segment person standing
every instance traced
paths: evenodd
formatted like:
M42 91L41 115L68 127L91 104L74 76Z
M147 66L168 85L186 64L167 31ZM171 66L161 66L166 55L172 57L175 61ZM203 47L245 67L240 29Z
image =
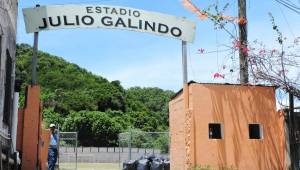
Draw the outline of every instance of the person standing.
M56 161L57 163L58 151L58 137L55 124L50 124L50 126L49 126L51 131L50 142L48 149L48 170L53 170L55 169Z

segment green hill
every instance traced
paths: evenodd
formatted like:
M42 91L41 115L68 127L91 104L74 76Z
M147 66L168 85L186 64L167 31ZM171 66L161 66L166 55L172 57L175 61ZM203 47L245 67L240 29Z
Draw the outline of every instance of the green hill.
M119 81L114 81L110 82L105 78L93 74L75 64L70 63L59 57L43 52L38 52L38 81L41 88L41 95L43 103L43 114L46 127L49 123L53 123L59 124L63 131L78 131L80 144L84 146L113 146L117 144L117 134L132 128L147 131L166 131L168 128L168 101L175 92L169 91L165 91L158 88L144 88L136 87L124 90ZM32 49L29 45L23 44L17 45L16 77L24 81L21 96L20 105L23 106L24 102L24 90L26 85L30 83Z

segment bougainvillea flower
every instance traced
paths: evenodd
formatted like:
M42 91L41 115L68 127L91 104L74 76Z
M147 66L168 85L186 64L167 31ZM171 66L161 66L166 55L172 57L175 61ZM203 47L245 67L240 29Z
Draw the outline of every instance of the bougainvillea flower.
M249 49L246 47L242 47L242 52L244 55L248 55Z
M263 49L259 51L259 55L265 55L266 51L267 50Z
M239 49L241 48L241 42L239 40L235 40L233 44L234 48Z
M222 16L222 18L226 20L233 21L237 18L236 17L228 16Z
M212 76L216 79L217 78L223 78L224 80L225 76L225 75L218 73L216 73Z
M272 49L274 50L271 50L271 55L272 55L278 51L276 49Z
M182 0L183 6L189 10L194 13L202 20L204 20L208 18L208 14L205 12L201 10L189 0ZM228 16L220 14L216 17L222 18L221 19L229 21L233 21L241 25L245 24L247 23L247 19L244 17L239 18L239 17Z
M198 15L198 17L202 20L207 19L207 15L206 13L202 11L198 8L191 2L188 0L184 0L182 1L184 6L189 10L194 13Z

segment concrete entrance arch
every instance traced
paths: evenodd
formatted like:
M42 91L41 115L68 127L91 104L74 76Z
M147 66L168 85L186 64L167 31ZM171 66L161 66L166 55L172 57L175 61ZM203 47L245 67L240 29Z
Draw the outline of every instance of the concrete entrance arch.
M87 28L123 29L131 31L144 32L156 35L169 37L183 41L182 42L182 57L183 79L184 109L185 113L184 119L186 123L185 128L186 170L195 165L195 153L192 149L194 134L193 116L189 110L188 74L187 69L187 43L191 43L194 41L196 24L182 17L178 17L160 13L125 7L97 5L63 5L43 6L37 5L36 7L23 9L25 24L27 33L34 33L34 41L32 63L32 74L31 85L32 87L37 86L37 78L36 74L38 42L39 32L51 30L62 29ZM31 153L27 155L22 154L22 158L27 158L22 162L27 164L25 165L21 164L23 169L33 169L39 164L36 156L39 153ZM39 140L40 134L33 136L29 133L22 133L25 134L31 135L30 138ZM35 122L38 128L40 124L38 117ZM36 142L34 139L26 142L31 144ZM30 156L34 156L33 161L29 161ZM24 139L30 137L22 135Z
M35 8L25 8L23 11L26 28L27 33L39 32L43 31L59 29L89 28L123 29L133 31L150 33L156 35L166 36L192 43L194 40L196 27L194 23L184 18L160 13L125 7L101 5L64 5L42 6L37 5Z

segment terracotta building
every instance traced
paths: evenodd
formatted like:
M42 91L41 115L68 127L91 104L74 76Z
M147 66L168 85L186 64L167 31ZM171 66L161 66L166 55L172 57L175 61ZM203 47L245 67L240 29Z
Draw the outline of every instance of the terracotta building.
M170 118L171 148L170 147L171 170L181 170L188 169L187 162L191 162L192 166L209 166L216 169L225 168L244 170L273 170L286 169L287 160L286 156L286 152L284 120L284 115L276 111L275 91L275 87L257 86L249 86L222 84L202 84L191 82L188 87L188 95L184 96L189 98L188 103L188 110L189 114L187 114L184 108L185 100L182 91L178 92L176 96L169 102ZM190 121L188 121L187 115L190 115Z

